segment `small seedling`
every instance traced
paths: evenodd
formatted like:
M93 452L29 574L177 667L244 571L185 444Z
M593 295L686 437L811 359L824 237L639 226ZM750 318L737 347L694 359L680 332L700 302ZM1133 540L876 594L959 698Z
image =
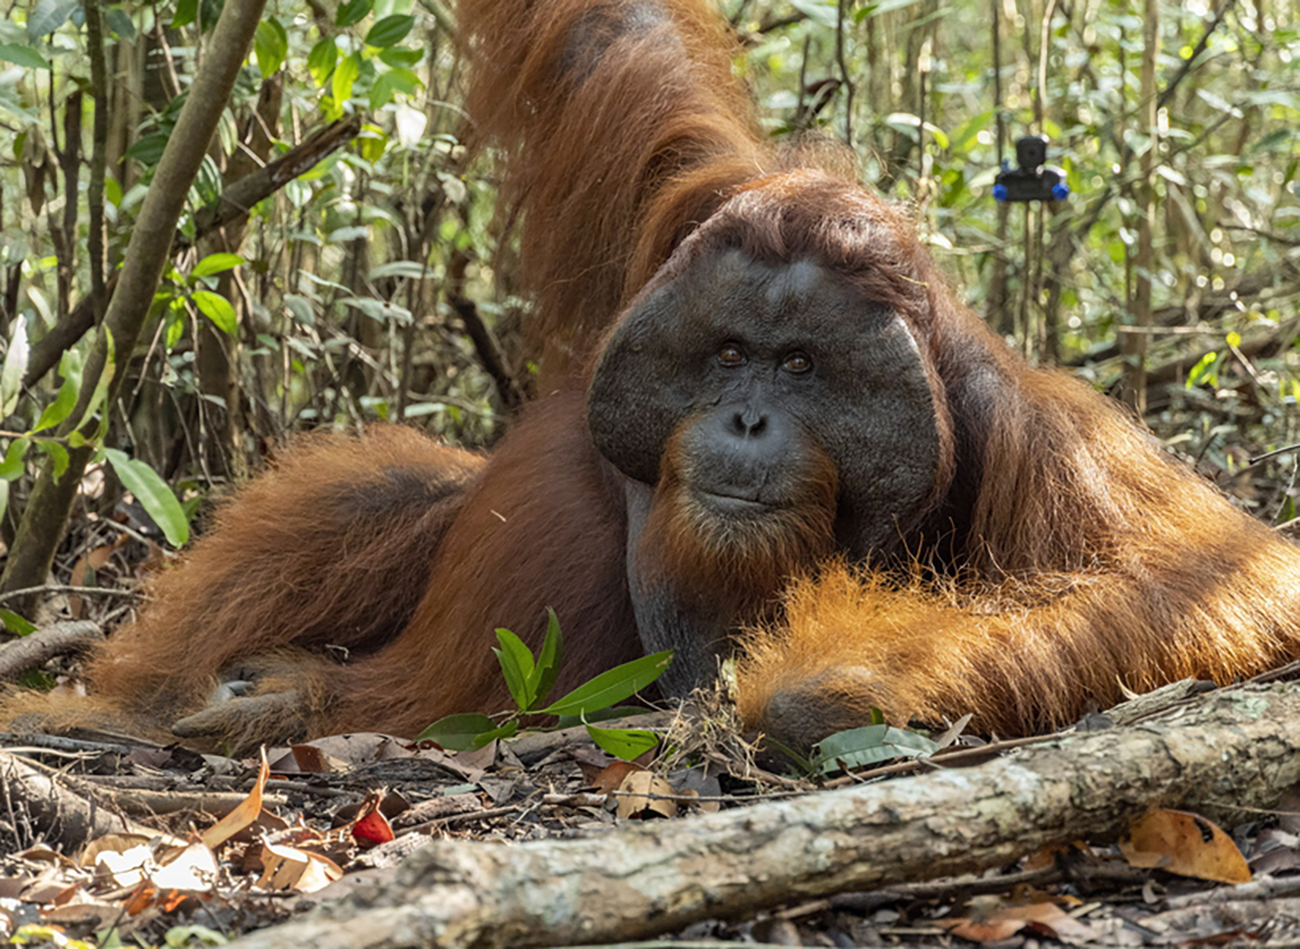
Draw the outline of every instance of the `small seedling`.
M616 706L653 682L665 671L672 659L672 650L655 653L610 669L549 704L542 706L558 676L562 652L561 630L555 612L548 608L548 624L542 647L537 657L512 630L500 628L495 631L500 648L494 649L516 708L498 720L480 713L459 713L438 719L419 734L418 740L431 740L450 750L469 750L483 747L493 740L513 737L523 726L523 717L537 715L556 716L556 721L544 727L542 731L584 724L594 743L610 754L628 761L657 746L657 737L649 730L596 728L592 723L636 713L642 709Z

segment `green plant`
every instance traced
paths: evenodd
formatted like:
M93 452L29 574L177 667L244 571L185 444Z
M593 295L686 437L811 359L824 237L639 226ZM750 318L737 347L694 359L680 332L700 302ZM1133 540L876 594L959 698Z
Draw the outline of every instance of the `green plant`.
M543 730L585 725L594 743L610 754L628 761L657 746L658 738L649 730L599 728L592 724L640 711L616 705L657 680L673 659L670 649L619 665L597 676L558 699L542 707L558 676L562 652L561 630L555 612L548 607L548 624L542 647L537 657L512 630L498 628L496 634L500 647L494 649L516 707L499 722L482 713L463 713L442 717L419 733L419 740L429 739L450 750L479 749L493 740L513 737L523 726L523 717L535 715L555 716L557 720Z
M895 758L926 758L942 747L926 736L917 732L885 724L881 710L872 708L872 724L835 733L814 745L806 767L810 773L824 775L877 763Z

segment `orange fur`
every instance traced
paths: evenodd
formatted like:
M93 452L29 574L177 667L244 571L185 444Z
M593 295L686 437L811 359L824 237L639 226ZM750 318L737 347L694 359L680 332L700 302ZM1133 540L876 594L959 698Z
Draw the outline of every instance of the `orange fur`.
M529 407L488 463L399 429L377 429L360 441L313 437L241 493L181 567L161 576L140 622L116 633L87 669L97 713L140 730L204 709L216 682L243 666L262 673L262 691L291 690L298 706L286 717L217 712L212 737L244 746L261 738L372 727L409 735L443 713L502 708L509 702L491 651L493 626L508 626L536 646L551 604L567 632L562 689L640 652L627 566L718 606L734 628L770 620L782 580L803 575L787 592L783 621L751 630L739 676L745 719L803 745L881 705L897 720L979 713L978 727L1020 732L1060 723L1094 703L1191 673L1226 680L1300 654L1300 559L1295 551L1166 457L1099 395L1057 374L1030 370L949 294L905 214L846 180L840 152L772 148L732 72L734 43L708 0L461 0L460 18L474 69L469 101L481 144L499 144L508 158L502 195L523 221L524 280L538 302L529 337L543 368L542 390L586 376L625 308L675 281L707 255L727 246L768 267L807 260L855 296L844 326L874 307L903 319L933 405L935 474L913 509L892 511L900 550L873 553L869 569L829 562L849 471L810 449L795 507L760 528L726 531L700 518L679 483L684 464L669 437L657 498L636 550L628 552L630 482L595 450L581 393L566 390ZM16 698L4 710L76 718L66 699Z
M291 656L305 693L320 693L319 680L342 659L368 654L398 635L414 611L429 578L433 554L485 462L480 456L444 446L401 426L378 426L362 439L323 435L305 437L266 474L243 488L217 512L212 532L198 541L180 565L165 569L148 585L148 600L139 622L120 628L92 656L85 672L91 698L83 701L25 693L7 697L3 712L8 717L44 718L49 724L84 722L92 711L97 720L140 733L151 732L206 704L218 682L240 667L262 668ZM300 737L305 726L301 723L266 723L268 735ZM317 658L328 648L337 661Z
M538 302L525 330L532 350L541 355L542 390L587 366L597 338L623 303L643 285L685 234L719 204L725 188L753 177L773 156L763 144L750 99L732 77L733 42L726 26L709 4L691 0L560 0L524 4L503 0L470 0L459 5L460 24L476 68L467 102L481 139L502 145L511 159L500 197L523 216L522 257L525 280ZM652 226L641 226L650 213L657 219Z
M794 584L787 593L785 628L751 632L747 658L739 670L741 714L750 723L762 724L768 704L840 670L855 670L860 686L831 703L844 724L862 723L871 704L880 707L892 721L938 721L973 712L979 727L1018 735L1069 723L1092 706L1119 701L1125 688L1139 692L1188 676L1228 682L1296 657L1300 616L1300 551L1233 507L1192 473L1158 453L1116 409L1079 384L1053 373L1032 372L1020 378L1034 398L1027 412L1002 414L989 445L999 461L979 499L968 569L954 579L916 571L909 577L836 565Z

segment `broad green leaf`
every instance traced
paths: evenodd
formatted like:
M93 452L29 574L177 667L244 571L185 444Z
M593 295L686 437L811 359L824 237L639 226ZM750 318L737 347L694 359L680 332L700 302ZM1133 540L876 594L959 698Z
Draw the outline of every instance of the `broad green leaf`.
M232 253L220 252L206 256L198 262L190 273L190 278L196 278L209 276L236 268L246 262L241 256Z
M316 314L310 299L301 295L291 294L285 294L284 299L285 307L294 319L306 326L314 326L316 321Z
M225 946L229 941L229 937L218 931L202 925L192 924L180 926L173 926L166 931L163 938L165 946L180 949L192 949L192 947L213 946ZM100 945L107 945L106 941Z
M177 345L183 336L185 327L185 320L177 313L168 313L164 342L166 350L170 353Z
M74 432L80 432L106 400L108 389L116 372L115 353L115 340L110 330L104 327L106 350L104 367L91 398L82 415L73 427ZM108 413L105 413L99 424L97 438L107 431Z
M397 91L409 95L415 92L422 84L416 74L407 68L393 68L380 75L371 88L369 99L372 110L376 110L387 104L393 100Z
M127 42L133 42L138 35L138 31L130 16L123 10L117 7L112 7L105 11L104 21L109 30L119 38Z
M629 761L654 748L660 743L654 732L642 729L604 729L587 724L587 730L592 739L601 749L618 758Z
M58 368L58 375L64 380L73 382L79 386L81 382L84 365L84 355L79 349L71 349L64 352L60 360Z
M373 268L367 273L367 279L373 281L389 277L394 277L406 279L432 279L438 276L438 271L431 267L427 267L415 261L399 260L386 263Z
M554 724L538 730L547 731L574 728L594 723L611 721L632 716L643 715L647 713L647 708L643 706L615 706L582 715L558 716Z
M325 239L326 243L343 243L356 240L363 240L369 237L370 231L367 225L347 225L335 229L328 234ZM350 297L342 302L360 304L365 302L382 303L382 301L376 301L371 298L360 298Z
M382 48L391 47L402 41L410 32L414 23L414 16L407 14L395 14L384 17L376 22L367 33L365 40L366 44L373 47Z
M0 620L8 631L20 636L29 635L37 630L37 626L15 612L5 609L0 609Z
M174 546L179 547L186 543L189 537L189 526L183 509L175 494L163 479L146 462L131 458L122 451L115 449L105 449L104 454L125 487L132 493L163 531L168 541Z
M358 54L354 53L337 62L331 82L331 95L336 105L341 108L351 96L354 83L360 74L360 68L361 62Z
M552 688L558 675L562 652L562 642L561 631L557 615L552 608L547 607L548 621L543 645L537 657L536 665L530 678L530 689L536 702L544 701Z
M233 306L224 296L208 290L196 290L191 293L191 298L200 312L211 320L217 327L228 335L233 336L237 333L237 316Z
M518 636L508 629L498 628L495 632L501 648L493 650L496 654L500 664L509 690L519 709L524 712L534 703L536 696L531 684L534 671L534 660L531 652Z
M25 68L50 70L52 67L48 60L30 47L12 43L0 43L0 60L6 61Z
M177 0L176 9L171 21L171 26L176 29L193 23L197 17L199 0Z
M337 9L335 24L340 27L348 27L358 22L371 12L373 6L373 0L347 0Z
M338 59L338 50L335 37L330 36L323 38L316 43L309 52L307 61L309 73L315 85L319 87L323 86L333 70Z
M474 741L479 735L496 730L496 723L485 715L478 713L462 713L442 717L417 734L417 741L432 740L448 750L469 750L475 747Z
M1288 143L1295 134L1295 130L1291 128L1278 128L1267 134L1251 147L1252 152L1268 151L1278 145Z
M147 167L154 167L161 158L169 137L167 133L157 132L143 136L128 148L126 155Z
M865 19L881 15L891 11L904 8L919 2L919 0L881 0L881 2L869 4L858 10L853 16L858 23Z
M882 724L875 724L832 734L813 747L812 768L823 773L845 770L899 757L928 757L940 748L936 743L918 733Z
M81 0L39 0L27 17L27 33L29 40L35 41L59 29L81 4Z
M22 380L27 367L30 350L28 340L26 319L20 318L15 321L13 332L0 374L0 417L6 417L14 413L22 393Z
M379 54L380 60L388 66L398 68L409 68L418 64L423 57L423 52L400 47L385 49Z
M472 748L476 749L484 747L494 740L503 740L513 737L518 731L520 726L518 719L510 719L501 726L486 732L481 733L474 738Z
M35 442L38 449L45 453L50 459L52 466L52 473L56 481L61 479L68 469L70 462L68 450L61 443L45 440L39 440Z
M362 126L359 135L352 141L358 152L367 162L374 163L382 156L387 144L388 138L383 129L371 123L367 123ZM339 231L344 231L348 228L340 228Z
M543 709L539 709L539 713L561 715L584 714L609 707L631 696L657 679L668 666L672 658L672 650L665 650L618 666L594 678Z
M931 122L923 121L920 117L908 113L896 112L887 116L884 120L885 124L899 130L911 130L914 134L917 129L922 129L929 132L940 148L946 149L950 146L949 139L945 132Z
M284 28L275 17L269 17L260 21L256 29L254 40L254 50L259 68L264 78L271 78L284 62L288 52L288 38Z
M0 465L0 480L7 483L16 479L24 474L26 469L25 459L32 440L24 437L13 440L10 444Z

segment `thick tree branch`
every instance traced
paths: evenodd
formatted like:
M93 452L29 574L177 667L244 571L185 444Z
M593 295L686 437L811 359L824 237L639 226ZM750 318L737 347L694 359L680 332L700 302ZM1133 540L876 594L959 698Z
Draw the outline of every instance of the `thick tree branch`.
M194 218L198 235L202 236L249 212L255 204L275 193L289 182L308 171L326 157L352 140L360 131L360 116L354 116L334 122L315 131L295 147L251 174L242 177L225 187L218 202L198 212Z
M93 645L103 641L104 633L98 624L88 621L57 622L40 629L23 638L14 640L0 648L0 682L13 681L28 671L38 668L54 657L87 650Z

